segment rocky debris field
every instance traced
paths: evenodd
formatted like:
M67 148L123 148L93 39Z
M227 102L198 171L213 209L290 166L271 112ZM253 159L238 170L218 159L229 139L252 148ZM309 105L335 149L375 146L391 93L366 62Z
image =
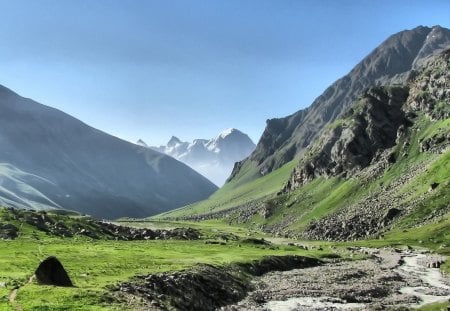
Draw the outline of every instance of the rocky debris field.
M18 223L27 224L41 231L53 236L64 237L84 236L94 239L135 240L177 239L192 240L196 240L201 238L201 234L198 230L190 228L179 228L168 230L154 230L121 226L113 223L97 220L89 217L58 215L43 211L38 212L26 210L20 210L19 209L4 209L0 219L0 239L12 239L17 238L20 234L20 229L12 223Z
M356 254L363 251L370 256L366 259L355 261L330 261L323 265L302 269L298 269L282 272L271 272L253 280L252 284L255 289L248 294L246 298L236 304L223 307L223 311L252 310L343 310L347 309L356 310L384 310L403 307L415 307L428 303L440 301L447 301L450 297L450 277L441 275L438 269L432 268L427 268L425 263L440 262L442 258L437 258L423 254L418 254L389 250L355 249Z
M305 231L303 238L319 240L352 240L375 236L387 228L397 217L408 212L409 206L405 206L402 202L410 193L401 192L400 189L413 178L427 169L426 163L422 163L407 172L387 187L382 187L359 202L353 205L347 206L335 212L316 221L312 221Z
M299 256L269 256L259 261L218 267L202 264L198 265L193 268L177 272L163 273L137 277L131 281L120 284L112 290L114 299L129 305L136 309L149 310L187 310L208 311L237 302L245 297L247 292L254 289L250 281L252 277L259 276L271 271L285 271L298 268L312 267L322 263L317 259Z

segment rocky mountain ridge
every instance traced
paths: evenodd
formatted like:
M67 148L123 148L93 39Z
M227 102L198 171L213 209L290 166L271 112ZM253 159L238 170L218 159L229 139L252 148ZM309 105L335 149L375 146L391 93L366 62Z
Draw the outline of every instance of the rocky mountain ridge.
M353 108L341 119L327 127L314 145L308 149L301 161L303 165L296 167L285 189L293 190L319 176L335 176L339 175L350 176L374 162L379 160L383 151L395 145L396 140L411 122L402 109L408 95L408 89L403 87L396 87L390 88L379 87L370 89L362 96L359 106ZM392 155L387 161L395 161Z
M431 28L421 26L411 30L406 30L393 35L386 40L366 57L348 74L335 82L307 108L299 111L285 118L267 120L266 128L254 152L246 159L235 166L230 179L237 178L244 162L251 162L255 164L260 175L265 175L304 153L308 145L316 138L327 123L332 122L343 114L366 89L378 85L402 84L407 80L412 71L416 69L428 59L446 48L450 43L450 30L437 26Z
M234 163L243 159L249 155L254 150L255 145L247 135L240 131L234 128L230 128L223 131L214 138L210 139L195 139L192 143L182 141L173 135L166 146L150 147L155 150L168 155L188 165L204 176L213 181L216 185L221 186L230 174L233 167ZM141 145L146 145L141 139L140 142Z
M356 105L352 106L337 122L329 124L315 143L308 148L298 167L294 171L291 178L286 186L286 189L293 190L319 176L335 176L340 175L349 176L380 160L380 155L386 150L398 144L408 131L408 127L412 125L418 113L422 113L432 120L444 120L450 117L450 78L448 74L449 70L450 48L425 63L419 71L415 71L413 76L405 86L383 87L375 87L367 90ZM422 142L421 151L432 149L440 145L448 146L448 138L450 133L446 133L430 145L430 141ZM395 155L391 154L387 161L392 163L396 161Z
M420 130L421 115L432 122L449 120L450 114L450 48L439 55L428 60L403 87L392 87L372 88L367 91L358 105L351 109L336 127L325 130L294 171L284 190L292 191L320 176L328 177L335 176L352 177L364 174L366 179L373 180L382 175L395 161L406 161L414 133ZM331 214L310 223L306 230L306 237L316 239L346 240L370 236L380 232L398 217L412 212L420 204L426 201L430 194L438 187L449 187L435 182L429 185L429 192L405 204L406 198L415 194L400 190L413 179L429 170L429 161L423 161L404 171L397 181L392 183L387 187L382 186L354 205L346 206ZM450 130L442 126L439 131L425 140L419 139L420 152L445 154L450 148ZM435 218L445 213L445 208L441 211L434 210L428 217Z
M440 228L446 224L450 218L449 200L450 186L450 47L438 54L428 57L420 66L408 73L406 81L401 84L368 87L336 120L327 123L307 148L294 166L294 161L268 175L243 186L237 180L233 180L217 192L228 200L209 200L185 209L185 213L173 214L175 219L198 220L221 219L231 224L245 225L254 230L261 230L279 236L324 240L351 240L373 237L382 238L385 233L396 228L407 230L417 227ZM249 192L260 188L260 179L270 183L269 178L283 179L286 183L278 188L274 188L262 197L246 196L240 192L233 197L234 189L242 187ZM234 199L235 204L227 204ZM223 193L224 188L230 192Z

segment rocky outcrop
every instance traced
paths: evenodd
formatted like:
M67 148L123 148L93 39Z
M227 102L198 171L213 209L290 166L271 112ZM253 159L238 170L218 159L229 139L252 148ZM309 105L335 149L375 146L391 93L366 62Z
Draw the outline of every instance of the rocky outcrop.
M395 145L398 137L410 123L402 107L408 97L408 89L400 87L379 87L369 89L362 97L357 105L348 112L343 118L332 124L325 130L317 142L309 150L299 165L294 171L290 179L285 187L285 191L293 190L319 176L335 176L339 175L350 176L368 166L375 160L379 160L381 154L387 149ZM389 161L396 161L392 157Z
M15 239L18 235L19 229L10 222L16 222L25 223L35 228L40 231L45 232L49 235L61 237L83 236L95 239L105 239L122 240L126 241L131 240L154 240L161 239L165 240L170 239L195 240L200 239L201 235L198 230L190 228L179 228L168 230L153 230L142 228L134 228L115 224L86 217L81 217L71 218L67 216L56 215L45 212L37 212L12 209L8 209L8 216L4 216L0 223L0 238Z
M201 234L198 230L191 228L177 228L169 230L161 229L163 230L158 229L154 230L137 228L127 227L105 222L95 221L94 225L98 226L102 233L115 239L122 240L156 240L160 239L165 240L170 239L193 240L197 240L201 238Z
M450 133L439 133L423 140L419 140L420 146L420 151L423 152L429 152L440 153L450 147Z
M68 287L72 287L73 285L72 281L71 281L69 276L61 263L56 257L52 256L42 261L35 272L36 279L38 284L45 285L50 285Z
M309 148L307 153L294 171L284 190L286 192L294 190L318 176L362 177L359 182L377 177L382 173L400 157L407 157L407 147L411 144L412 134L420 128L419 121L427 118L434 120L444 120L450 118L450 77L449 72L450 48L430 59L410 77L405 87L386 87L369 89L358 104L351 108L349 112L326 129L314 145ZM387 187L381 187L355 204L343 207L320 219L312 221L305 231L304 237L312 239L341 240L351 240L378 235L391 225L395 219L407 213L424 200L425 194L410 201L405 200L411 194L399 190L408 182L426 170L427 166L425 162L403 172L396 180ZM433 135L419 139L419 152L444 153L450 147L450 135L446 126L434 130ZM429 193L433 192L440 184L431 183Z
M137 277L132 281L120 284L113 290L115 299L129 304L135 302L137 297L142 298L144 309L165 310L188 310L209 311L238 301L244 298L248 291L252 289L251 277L262 275L270 271L283 271L316 266L322 264L318 259L299 256L271 256L258 261L240 264L230 265L223 267L201 264L189 269L177 272L163 273Z
M16 239L14 238L18 237L19 228L9 223L0 223L0 239L9 240Z
M308 145L316 139L323 128L329 123L340 117L366 89L378 85L388 85L394 83L404 83L409 76L411 71L420 67L427 60L447 47L450 43L450 30L437 26L430 28L421 26L411 30L403 31L392 36L385 41L365 58L348 74L334 83L307 108L284 118L268 120L265 130L254 152L244 161L250 161L257 166L259 173L264 175L280 167L295 157L304 153ZM243 165L236 165L231 177L237 176L240 169Z
M433 120L442 120L450 117L450 59L450 47L437 57L432 58L427 61L420 70L413 75L410 80L410 85L411 85L407 108L412 111L420 111L425 113Z
M407 214L417 206L426 202L426 195L422 195L408 201L406 199L412 195L413 189L406 191L401 191L403 187L416 177L425 172L428 168L429 163L426 161L412 167L408 170L403 172L395 181L386 186L382 186L355 203L341 208L330 214L316 220L311 221L303 233L301 237L316 240L353 240L379 236L392 225L392 223L400 217ZM441 217L445 211L433 211L422 221L429 221L434 218ZM429 193L438 187L440 184L431 183ZM366 178L365 171L362 171L359 177ZM377 163L371 166L377 166Z
M214 310L218 307L232 303L243 298L248 289L249 284L243 280L224 270L210 265L200 265L191 270L140 277L135 281L121 284L118 288L120 300L129 300L132 296L145 298L144 305L160 310L197 310L201 311Z
M419 111L424 113L433 120L442 120L450 118L450 47L438 57L430 59L425 64L425 69L419 72L412 78L410 95L408 99L406 109L415 112ZM436 133L432 136L419 141L421 152L427 152L440 153L450 147L450 132L443 130Z
M442 120L450 117L450 48L430 59L408 79L408 83L404 86L393 86L370 88L363 94L362 98L339 119L329 125L309 149L295 169L283 191L291 191L319 176L351 176L377 161L387 161L385 167L396 161L393 153L384 158L380 156L384 152L398 143L401 138L407 136L407 128L412 125L416 116L420 113L424 114L433 120ZM440 152L450 146L450 133L443 130L430 137L419 141L421 151Z

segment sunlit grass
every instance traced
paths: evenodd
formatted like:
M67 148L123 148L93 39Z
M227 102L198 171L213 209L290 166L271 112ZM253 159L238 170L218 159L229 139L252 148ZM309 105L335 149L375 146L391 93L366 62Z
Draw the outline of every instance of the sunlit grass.
M49 237L38 241L24 237L17 240L9 241L0 241L0 262L1 272L0 281L7 284L7 288L0 288L0 310L4 310L13 306L8 303L9 292L17 285L21 285L14 305L20 306L27 310L43 310L74 309L91 310L101 310L101 307L110 307L101 299L108 285L112 285L139 275L184 269L200 263L223 265L235 262L246 262L264 257L268 255L281 255L294 254L312 256L319 256L326 252L314 251L305 251L295 247L285 245L273 247L254 245L237 241L227 243L223 245L217 244L205 244L205 240L191 241L168 240L164 241L106 241L102 240L92 241L85 239L62 239ZM76 287L72 288L62 288L50 286L41 286L34 284L27 284L28 280L38 266L39 262L48 256L55 256L61 261Z

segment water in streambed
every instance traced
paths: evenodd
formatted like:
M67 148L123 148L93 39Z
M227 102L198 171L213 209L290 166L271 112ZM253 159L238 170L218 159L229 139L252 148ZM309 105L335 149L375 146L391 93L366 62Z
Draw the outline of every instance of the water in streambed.
M402 254L403 260L402 264L393 270L402 277L408 285L399 289L399 294L416 297L419 302L415 304L408 304L407 306L412 308L431 303L448 301L450 298L450 286L445 283L442 273L436 268L427 268L419 262L427 257L423 254L410 254L406 253ZM281 311L308 310L370 310L370 305L362 303L349 303L341 299L324 296L319 297L295 297L280 301L269 301L264 306L264 310Z
M357 310L362 308L366 305L359 303L347 303L344 301L335 298L322 296L323 297L305 297L291 298L284 301L271 301L266 304L266 309L274 311L286 311L301 310L313 308L316 310Z
M398 267L395 271L403 276L413 277L421 280L422 284L419 286L407 286L400 289L400 293L417 297L421 300L416 306L421 306L427 304L438 302L444 302L450 300L450 287L444 281L442 273L436 268L428 268L418 263L427 256L423 254L416 254L411 256L407 256L403 257L404 263Z

